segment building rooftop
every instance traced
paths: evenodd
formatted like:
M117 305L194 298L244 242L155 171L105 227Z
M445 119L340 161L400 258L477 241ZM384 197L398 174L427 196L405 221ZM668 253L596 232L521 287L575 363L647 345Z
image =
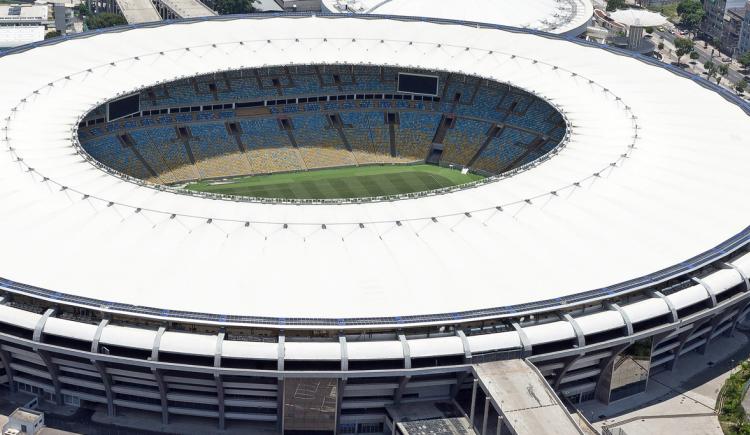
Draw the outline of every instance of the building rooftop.
M743 20L750 9L750 6L746 5L741 7L731 8L727 10L727 14L735 16L738 20Z
M585 31L586 26L593 13L593 6L590 0L463 0L459 2L447 0L323 0L324 7L332 12L414 16L480 22L541 30L556 34L571 34L575 36Z
M44 40L45 32L44 26L0 26L0 49L5 48L11 48Z
M47 5L25 5L0 5L0 25L9 22L13 22L40 21L47 20L49 14Z
M18 408L12 412L9 417L10 419L25 422L32 423L43 417L43 413L34 410L23 408Z
M643 9L626 9L612 12L609 14L612 19L617 22L628 26L651 27L665 25L668 21L666 17L660 14Z

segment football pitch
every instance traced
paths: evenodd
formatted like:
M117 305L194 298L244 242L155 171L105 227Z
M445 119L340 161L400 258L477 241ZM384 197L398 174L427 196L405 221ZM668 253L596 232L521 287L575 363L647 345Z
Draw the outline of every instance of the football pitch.
M185 188L190 190L222 194L268 198L299 199L327 199L383 196L424 191L457 185L479 180L482 176L474 174L462 174L457 170L430 165L411 165L369 166L315 170L303 172L251 176L218 181L201 181L188 184Z

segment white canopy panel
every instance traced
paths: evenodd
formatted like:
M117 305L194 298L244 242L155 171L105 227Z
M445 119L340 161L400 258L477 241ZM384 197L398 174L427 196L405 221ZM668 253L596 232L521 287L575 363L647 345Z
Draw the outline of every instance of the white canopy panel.
M157 331L140 328L136 328L112 325L108 325L103 328L99 343L106 345L106 344L122 346L129 348L147 350L151 351L153 349L157 333Z
M0 121L7 134L2 134L0 161L0 235L3 278L70 295L133 306L222 315L251 315L279 318L333 319L453 313L538 302L610 286L675 265L714 247L747 228L750 191L749 117L737 106L694 81L627 56L568 41L516 32L443 24L349 17L235 18L139 27L72 39L0 57ZM571 124L568 141L556 156L525 172L468 190L416 199L360 204L293 205L212 200L166 192L128 182L100 170L76 153L73 140L79 118L105 100L147 85L184 76L253 66L336 62L381 64L460 71L510 83L546 98L563 112ZM665 311L663 300L646 301ZM105 327L102 342L113 329Z
M705 300L710 297L703 285L698 284L679 291L667 296L676 310L679 310L686 307Z
M593 334L618 328L625 326L625 322L619 312L615 310L611 310L607 311L603 311L594 314L584 315L574 319L581 329L584 335Z
M520 348L522 344L517 331L511 331L507 332L473 335L467 337L467 338L471 352L475 354L478 353L500 350L506 350Z
M666 24L668 21L666 17L658 13L642 9L626 9L622 10L618 10L610 13L610 17L617 22L629 26L647 27L652 26L660 26Z
M217 335L198 334L194 333L166 331L162 336L159 345L159 351L208 356L214 356L216 351L217 339Z
M278 343L246 341L234 341L224 340L222 343L222 357L241 359L250 358L268 360L278 360L279 347Z
M744 282L743 277L735 269L723 269L702 278L702 281L710 288L712 292L718 295Z
M28 311L11 307L6 305L0 305L0 322L16 326L33 331L36 327L42 315Z
M92 342L98 329L97 325L74 321L53 317L49 317L46 321L44 327L44 333L85 341Z
M336 361L341 359L341 345L337 342L286 342L284 345L285 349L284 360L325 360Z

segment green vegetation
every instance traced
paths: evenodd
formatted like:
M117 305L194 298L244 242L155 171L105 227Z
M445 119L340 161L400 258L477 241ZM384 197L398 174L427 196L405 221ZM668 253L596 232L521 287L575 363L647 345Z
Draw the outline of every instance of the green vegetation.
M706 70L707 78L710 81L712 77L716 75L718 71L718 69L715 63L711 61L708 61L704 63L704 69Z
M743 78L742 80L738 82L735 86L735 90L736 90L738 94L743 94L747 88L748 84L747 78Z
M86 19L86 26L89 30L93 30L97 29L110 27L127 24L126 20L122 15L107 13L103 13L95 15L89 16Z
M457 185L479 180L484 177L474 174L462 174L457 170L430 165L398 165L339 168L280 174L262 175L238 178L227 181L202 181L189 184L185 187L190 190L215 193L270 198L299 199L323 199L383 196L424 191Z
M682 0L677 6L676 11L680 19L680 24L690 32L695 33L697 30L705 14L702 4L699 0Z
M726 76L729 72L729 66L726 64L716 64L711 61L709 61L703 64L706 71L708 81L713 77L715 77L716 83L719 85L724 76Z
M215 8L217 12L221 15L238 14L242 14L254 12L256 8L252 7L256 0L216 0L215 4Z
M716 84L720 84L721 80L729 73L729 65L727 64L720 64L718 68L718 74L716 78Z
M50 39L52 38L61 36L61 32L59 30L55 30L46 33L44 39Z
M660 13L666 17L669 21L674 22L678 21L679 17L677 12L677 8L678 4L676 3L672 3L661 6L649 6L648 9L652 11Z
M682 57L691 53L694 51L694 44L692 40L687 38L675 38L674 42L676 49L675 53L678 58L677 62L680 66Z
M620 9L626 9L628 6L625 1L626 0L608 0L607 2L606 11L612 12L617 10Z
M85 2L81 2L74 10L77 15L82 17L91 15L91 11L90 10Z
M742 66L744 69L750 68L750 52L746 52L738 58L738 61Z
M719 412L719 420L725 434L730 435L750 435L750 423L747 422L745 413L742 404L743 394L745 390L745 385L750 379L750 364L747 360L741 363L736 372L731 374L722 388L719 394L717 407Z

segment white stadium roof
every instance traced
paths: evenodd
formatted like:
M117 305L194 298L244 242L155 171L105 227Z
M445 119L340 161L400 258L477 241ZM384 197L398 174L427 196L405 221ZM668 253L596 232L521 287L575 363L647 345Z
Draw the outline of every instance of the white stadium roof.
M442 24L338 16L213 19L138 27L49 43L0 57L3 79L0 95L0 203L1 277L54 292L50 298L82 297L114 304L225 315L321 319L409 316L461 312L539 302L611 286L685 262L746 230L750 214L749 115L705 84L627 55L586 44L523 32ZM123 180L96 167L76 153L74 138L80 117L106 100L156 82L216 71L269 65L315 63L365 63L457 71L507 82L540 95L564 112L571 125L568 139L557 155L526 171L475 188L421 198L361 204L277 204L209 199L163 191Z
M487 23L540 30L556 34L567 34L576 36L584 32L593 14L593 5L591 0L412 0L322 0L324 8L334 13L360 13L422 17Z
M629 26L638 26L642 27L659 26L666 24L668 21L666 17L658 13L642 9L627 9L623 10L618 10L610 13L610 17L617 22Z

